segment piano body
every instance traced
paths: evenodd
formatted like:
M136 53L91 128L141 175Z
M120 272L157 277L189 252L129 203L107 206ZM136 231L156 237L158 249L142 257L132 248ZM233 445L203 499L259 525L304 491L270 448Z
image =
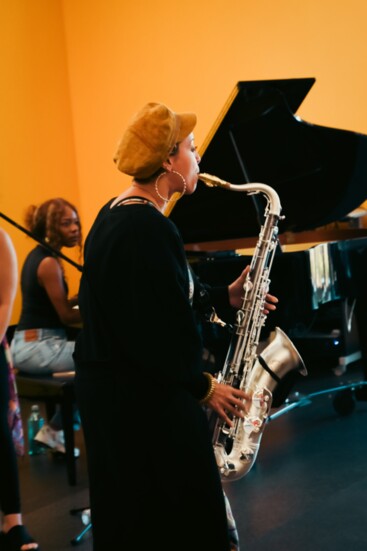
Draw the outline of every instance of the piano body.
M237 185L252 182L262 182L274 188L279 195L284 217L279 224L279 247L272 266L270 291L281 299L277 311L269 316L266 323L269 332L277 324L289 335L305 359L337 364L335 372L343 372L348 364L367 354L362 348L367 341L367 304L365 286L367 279L367 230L348 226L348 218L367 198L367 136L354 132L324 127L303 121L296 115L296 111L315 82L314 78L238 82L202 147L200 170ZM247 195L218 188L210 189L200 182L194 195L180 199L169 214L181 231L189 260L202 280L215 284L230 283L250 261L264 215L264 198L260 195ZM225 348L228 339L220 335L217 351ZM340 221L344 221L344 229L330 226ZM291 245L298 244L299 250L285 251Z

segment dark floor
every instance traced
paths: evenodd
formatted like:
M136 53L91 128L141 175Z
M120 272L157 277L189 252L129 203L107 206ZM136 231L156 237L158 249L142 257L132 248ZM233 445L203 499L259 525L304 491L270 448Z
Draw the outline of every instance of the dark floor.
M346 415L336 411L334 399L342 394L335 390L362 380L361 367L356 363L349 366L345 374L337 377L330 367L313 367L308 364L309 375L298 383L294 389L301 405L277 415L278 410L271 410L274 416L264 431L257 460L252 470L240 480L225 484L225 489L231 503L238 526L242 551L345 551L351 549L358 551L367 550L367 402L352 401L352 412ZM77 433L77 444L81 449L81 456L78 461L78 478L76 487L67 486L65 461L49 456L26 457L20 460L20 473L23 498L24 519L33 535L37 537L44 551L66 551L72 549L71 541L83 528L80 518L69 513L71 509L88 506L87 479L82 433ZM82 551L91 551L91 537L89 532L77 546ZM30 404L22 403L23 417L27 416ZM308 404L305 396L310 398Z

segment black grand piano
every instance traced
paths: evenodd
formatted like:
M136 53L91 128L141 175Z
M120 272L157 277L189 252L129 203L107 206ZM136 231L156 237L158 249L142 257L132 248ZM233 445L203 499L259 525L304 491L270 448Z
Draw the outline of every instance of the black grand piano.
M279 224L279 245L271 273L271 292L281 298L278 310L267 319L268 330L277 325L287 332L302 354L336 362L341 369L366 354L367 330L366 308L367 257L367 230L349 227L350 216L367 198L367 136L359 133L320 126L303 121L295 113L315 82L314 78L294 79L238 82L202 147L200 170L237 185L253 182L262 182L274 188L280 196L284 218ZM250 256L237 252L255 246L264 214L264 198L260 195L248 195L217 188L211 189L200 183L192 197L184 197L176 203L169 215L181 231L189 259L194 269L203 280L214 284L230 283L250 261ZM318 242L315 246L294 252L283 252L284 244ZM335 222L344 222L344 228L332 227Z

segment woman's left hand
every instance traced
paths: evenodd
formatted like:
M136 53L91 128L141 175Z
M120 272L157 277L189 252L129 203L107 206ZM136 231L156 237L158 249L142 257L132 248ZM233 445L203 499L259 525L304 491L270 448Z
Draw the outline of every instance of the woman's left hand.
M250 266L246 266L246 267L235 281L230 284L228 288L229 294L229 298L231 306L236 309L240 309L243 304L244 290L244 286L248 272L249 274ZM267 314L271 311L276 310L276 305L278 302L278 298L268 293L266 296L266 299L264 307L264 314L268 315Z
M268 293L266 296L263 313L267 315L268 314L272 311L276 310L276 305L278 302L278 298Z

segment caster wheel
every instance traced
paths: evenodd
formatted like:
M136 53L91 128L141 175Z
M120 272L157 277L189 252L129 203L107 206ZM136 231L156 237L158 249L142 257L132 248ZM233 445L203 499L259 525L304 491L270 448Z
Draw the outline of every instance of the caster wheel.
M345 390L337 393L333 400L333 406L336 412L341 415L344 416L351 414L355 408L355 401L351 390Z

